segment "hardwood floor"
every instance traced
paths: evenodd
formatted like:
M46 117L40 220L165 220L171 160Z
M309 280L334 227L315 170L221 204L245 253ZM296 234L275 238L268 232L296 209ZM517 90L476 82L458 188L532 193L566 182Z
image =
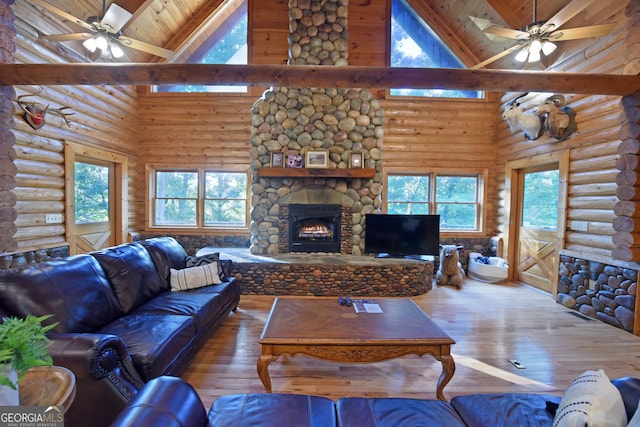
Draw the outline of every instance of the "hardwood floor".
M456 373L443 392L447 398L462 394L486 392L535 392L560 395L576 376L588 369L604 369L609 377L640 376L640 338L620 329L583 316L554 302L551 296L526 287L513 284L487 284L466 278L463 290L436 286L427 294L414 298L417 304L456 340L452 352L456 365ZM325 396L335 399L348 396L403 397L435 399L435 387L442 365L430 356L411 356L373 364L338 364L301 356L284 356L273 362L269 368L274 393L306 393ZM231 314L200 351L182 377L196 388L206 408L220 395L265 391L256 373L256 364L261 350L258 341L275 296L242 296L238 311ZM517 369L510 362L514 358L525 368Z

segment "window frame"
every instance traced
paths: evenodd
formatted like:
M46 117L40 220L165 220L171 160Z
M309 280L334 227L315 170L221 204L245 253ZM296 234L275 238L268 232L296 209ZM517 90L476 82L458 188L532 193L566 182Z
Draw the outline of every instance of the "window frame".
M429 207L429 214L436 214L438 203L436 195L437 176L466 177L475 177L477 180L476 213L477 229L463 229L441 228L439 233L443 236L448 236L463 235L466 237L483 237L487 234L486 219L487 215L486 202L485 204L488 184L488 169L446 169L442 168L414 169L399 168L387 167L383 172L382 183L383 181L383 188L388 188L388 180L389 176L429 176L429 190L428 192L430 199L426 202ZM383 191L382 202L382 213L388 213L388 191Z
M176 167L175 165L163 164L148 164L145 171L147 187L146 196L146 204L147 208L145 222L145 229L148 231L169 230L178 230L182 233L189 232L215 231L221 233L237 234L238 231L248 232L250 219L250 170L245 167L225 167L224 169L213 167L206 165L196 165L188 167ZM159 225L155 223L156 189L156 172L195 172L197 175L197 189L195 225ZM231 225L227 226L219 225L205 225L204 205L206 200L212 200L205 198L205 173L222 173L245 174L246 178L245 199L245 212L244 225L239 226Z
M242 6L232 12L228 10L239 0L225 0L208 19L209 24L214 30L208 35L206 40L202 42L202 35L198 33L197 37L188 40L183 43L186 47L197 43L197 48L189 53L184 52L188 49L183 47L180 51L170 62L173 63L189 63L193 62L200 63L207 53L213 49L215 45L226 37L230 28L240 22L241 16L246 16L247 22L246 47L247 53L246 64L252 64L252 39L249 33L252 24L250 10L250 0L241 0ZM147 86L147 92L151 94L163 95L172 94L178 95L193 94L209 94L217 96L253 96L251 85L234 85L200 84L196 86L213 87L224 87L233 86L240 90L208 90L192 91L158 90L158 85L151 85ZM182 87L187 85L187 83L177 84L162 85L160 86ZM220 28L224 33L222 37L216 37L217 33ZM237 14L240 9L244 9L244 13ZM216 22L222 23L216 26ZM233 21L232 25L228 24Z
M448 50L451 54L460 63L460 69L468 68L470 60L471 59L458 49L450 47L451 41L447 42L448 37L439 33L421 17L415 9L405 0L396 0L403 2L407 8L411 9L416 19L421 22L424 27L424 32L429 33L440 42L441 45ZM487 99L487 91L475 91L480 93L478 97L429 96L425 96L412 94L410 95L392 94L391 90L399 90L404 88L386 88L385 91L386 98L391 99L424 100L445 100L458 101L485 102ZM396 67L390 63L393 51L393 43L392 39L393 29L392 21L393 17L393 0L388 3L387 12L387 20L388 24L385 62L388 67ZM413 89L431 91L436 90L436 88L415 88ZM453 92L453 89L444 89L448 92ZM422 67L426 69L432 67Z

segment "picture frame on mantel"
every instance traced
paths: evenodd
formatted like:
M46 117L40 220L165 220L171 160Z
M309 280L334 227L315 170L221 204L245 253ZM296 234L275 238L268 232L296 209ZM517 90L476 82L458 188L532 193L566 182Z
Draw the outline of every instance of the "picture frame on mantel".
M329 155L328 150L308 150L305 155L305 168L328 168L328 157Z
M276 168L280 168L284 167L284 152L280 151L274 151L276 152L271 152L270 162L270 166Z
M349 162L350 168L362 168L364 163L363 158L363 154L362 152L356 153L352 152L350 153Z

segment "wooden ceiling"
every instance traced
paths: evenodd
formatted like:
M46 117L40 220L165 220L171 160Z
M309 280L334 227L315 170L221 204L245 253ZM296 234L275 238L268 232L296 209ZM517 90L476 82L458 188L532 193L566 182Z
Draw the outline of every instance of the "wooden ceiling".
M445 42L469 53L464 60L470 66L472 61L486 59L514 45L512 41L501 41L491 40L468 18L472 15L488 19L495 24L518 30L533 21L533 0L440 0L436 2L429 0L406 0L423 18ZM224 13L215 19L217 11L241 0L116 0L117 4L134 14L132 18L123 29L123 35L176 51L187 49L202 40L203 34L224 23ZM597 0L567 22L562 28L569 28L614 22L623 12L627 1L609 0ZM27 15L38 16L42 19L35 27L44 34L54 34L62 32L76 32L81 29L76 24L61 19L44 10L32 7L28 0L17 0L17 14L28 11ZM103 9L103 0L44 0L49 3L85 21L94 16L99 16ZM547 20L568 4L570 0L537 0L537 20ZM579 41L562 42L552 59L557 60L579 46L592 43L593 38ZM127 49L126 62L164 62L161 58ZM515 63L510 56L487 67L508 69L523 68L519 63ZM249 0L267 8L271 2L279 2L283 0ZM528 69L538 70L549 67L549 62L532 67L527 65ZM350 0L360 3L376 2L381 0ZM107 8L112 0L106 0Z

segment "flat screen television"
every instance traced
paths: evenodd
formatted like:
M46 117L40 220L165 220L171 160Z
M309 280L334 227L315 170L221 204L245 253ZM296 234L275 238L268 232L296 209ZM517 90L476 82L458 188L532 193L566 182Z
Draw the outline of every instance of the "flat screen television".
M435 256L439 254L439 243L440 215L411 215L389 214L366 214L365 219L365 252L379 256L402 257L409 257L425 255L431 255Z

